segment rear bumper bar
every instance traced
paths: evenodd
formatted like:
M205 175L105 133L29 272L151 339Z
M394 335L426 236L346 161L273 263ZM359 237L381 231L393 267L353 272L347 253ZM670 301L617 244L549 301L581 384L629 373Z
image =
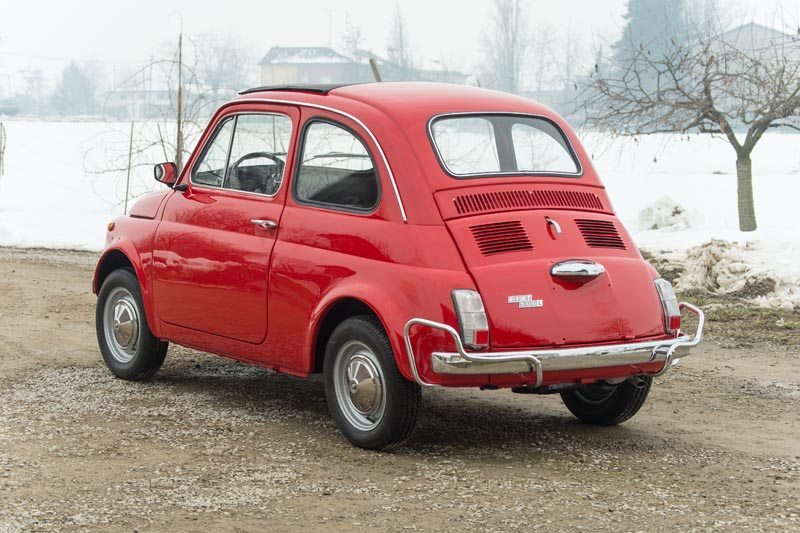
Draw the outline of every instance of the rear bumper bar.
M704 314L698 307L687 303L680 303L680 308L698 316L697 330L693 336L682 334L673 339L621 344L545 350L490 352L483 353L467 352L457 331L448 325L420 318L411 319L405 326L404 337L411 370L417 383L424 386L434 385L422 379L419 374L410 338L410 331L413 326L424 326L445 331L453 338L458 352L435 352L431 354L431 365L434 372L442 374L510 374L536 372L535 388L541 386L544 372L585 369L644 364L663 360L663 365L660 370L649 375L660 376L678 362L678 358L689 354L690 350L699 344L702 338L705 319Z

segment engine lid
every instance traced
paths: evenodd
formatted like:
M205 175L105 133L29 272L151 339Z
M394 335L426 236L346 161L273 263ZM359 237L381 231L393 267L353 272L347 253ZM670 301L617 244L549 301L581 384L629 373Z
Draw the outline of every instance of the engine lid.
M650 270L616 218L608 215L561 210L530 210L496 213L451 220L446 222L480 291L488 314L493 348L517 348L625 341L664 333L663 314Z

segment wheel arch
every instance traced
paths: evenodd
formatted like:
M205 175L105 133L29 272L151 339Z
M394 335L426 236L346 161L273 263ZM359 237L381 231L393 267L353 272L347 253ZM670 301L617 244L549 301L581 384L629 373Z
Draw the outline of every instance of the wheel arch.
M155 318L152 294L142 265L139 259L139 255L133 245L124 241L118 241L117 245L104 251L97 263L93 278L93 293L98 295L104 281L114 271L121 268L130 268L134 273L138 281L145 311L145 316L149 327L154 334L158 336L157 322Z
M402 342L402 329L406 320L401 308L393 297L384 288L369 286L365 284L348 284L329 292L319 303L313 315L307 341L308 366L309 372L321 372L327 341L334 328L345 319L362 314L371 314L377 318L384 330L391 344L398 367L403 375L409 379L410 374L405 363L405 348Z
M123 251L119 249L110 249L103 254L97 264L93 280L93 292L99 295L99 291L106 278L115 270L122 268L129 268L135 272L141 286L141 280L138 273L133 263Z
M386 325L374 308L361 298L350 296L342 296L327 303L326 307L321 312L313 330L313 334L311 342L311 373L322 373L326 347L331 334L336 327L345 320L352 317L367 314L377 317L388 336Z

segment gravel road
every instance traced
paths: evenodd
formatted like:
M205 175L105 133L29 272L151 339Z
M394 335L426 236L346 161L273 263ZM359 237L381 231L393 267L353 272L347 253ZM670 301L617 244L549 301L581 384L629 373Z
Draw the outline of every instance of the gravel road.
M624 426L594 429L574 420L556 396L513 395L510 391L424 390L422 420L408 444L388 454L354 449L339 435L327 411L321 379L299 380L172 345L163 369L152 382L130 383L114 379L101 363L94 332L94 297L89 289L95 254L0 249L0 530L224 531L489 530L800 530L800 349L796 345L737 349L723 336L714 334L714 314L709 342L656 384L643 410Z

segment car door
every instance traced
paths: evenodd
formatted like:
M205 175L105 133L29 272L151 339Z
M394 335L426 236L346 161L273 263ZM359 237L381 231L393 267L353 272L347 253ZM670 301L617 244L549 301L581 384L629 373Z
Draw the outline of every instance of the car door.
M153 258L153 282L154 298L159 318L168 324L254 344L262 342L267 334L267 302L270 261L286 197L284 182L290 171L292 138L299 116L298 109L276 106L259 113L235 112L218 118L210 135L184 175L181 184L186 184L186 190L173 194L168 200L155 238Z

